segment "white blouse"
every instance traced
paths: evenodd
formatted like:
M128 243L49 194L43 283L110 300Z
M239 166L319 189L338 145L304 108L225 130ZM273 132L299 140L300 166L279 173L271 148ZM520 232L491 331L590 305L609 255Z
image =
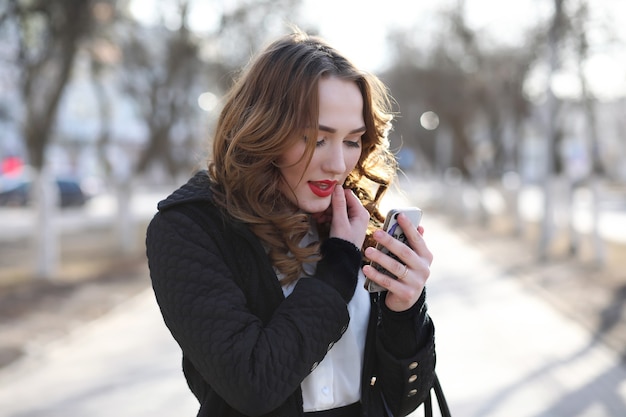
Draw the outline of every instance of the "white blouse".
M371 307L369 294L364 287L365 277L360 270L354 296L348 304L350 321L347 329L338 342L333 345L324 358L317 366L302 382L303 407L305 412L320 411L345 406L360 401L361 387L361 375L363 363L363 357L368 321ZM316 231L310 231L300 244L304 246L318 239ZM282 287L286 298L290 295L297 281ZM312 275L316 265L310 264L304 264L305 274ZM299 279L312 279L306 277L302 277Z

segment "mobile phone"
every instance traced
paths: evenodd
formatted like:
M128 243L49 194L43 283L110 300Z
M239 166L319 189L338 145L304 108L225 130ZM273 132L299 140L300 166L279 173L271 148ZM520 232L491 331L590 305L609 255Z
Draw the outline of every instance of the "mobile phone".
M388 212L382 229L391 235L391 236L405 244L407 244L408 240L397 220L398 214L403 213L408 217L415 228L419 225L422 215L422 210L417 207L408 207L406 208L392 209ZM385 291L387 289L366 278L365 287L369 292L380 292ZM381 266L374 262L371 265L379 271L388 275L391 277L396 278L394 275ZM375 248L397 260L399 259L385 247L379 244Z

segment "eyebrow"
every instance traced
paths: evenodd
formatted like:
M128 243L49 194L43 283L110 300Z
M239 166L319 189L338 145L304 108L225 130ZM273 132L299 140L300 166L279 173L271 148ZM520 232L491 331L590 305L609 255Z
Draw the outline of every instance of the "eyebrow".
M337 131L336 129L323 125L319 125L318 127L320 131L322 131L330 133L336 133ZM352 135L353 134L366 132L366 128L367 127L363 126L362 127L355 129L351 130L348 134Z

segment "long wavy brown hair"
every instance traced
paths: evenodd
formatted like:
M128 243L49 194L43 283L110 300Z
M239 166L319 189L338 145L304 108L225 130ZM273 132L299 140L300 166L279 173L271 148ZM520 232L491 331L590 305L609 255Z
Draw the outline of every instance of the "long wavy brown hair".
M323 40L295 29L293 33L276 40L252 60L239 76L225 98L225 103L216 126L209 172L213 185L216 203L232 217L246 223L267 249L272 263L284 276L281 282L285 285L302 275L302 263L319 260L319 242L303 248L299 245L311 226L310 214L302 212L282 194L278 185L283 180L276 161L289 148L304 136L317 137L319 104L318 85L320 79L331 76L355 82L363 97L363 114L366 130L362 137L362 151L359 161L344 183L344 188L351 188L370 213L370 225L364 247L372 244L371 234L383 219L378 207L379 202L396 174L396 161L389 149L388 135L393 117L391 98L386 88L377 77L359 70L347 59ZM303 157L310 161L317 141L306 141L307 149ZM320 235L324 238L328 228L321 227Z

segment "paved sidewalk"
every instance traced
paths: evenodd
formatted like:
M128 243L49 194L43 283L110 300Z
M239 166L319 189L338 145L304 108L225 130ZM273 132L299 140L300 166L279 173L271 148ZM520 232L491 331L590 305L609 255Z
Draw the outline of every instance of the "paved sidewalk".
M151 291L145 291L121 304L108 314L53 344L46 349L11 365L0 372L0 417L157 417L196 416L197 402L188 390L180 369L180 358L178 347L172 339L164 325Z
M426 214L424 221L428 243L435 256L429 288L429 308L437 328L438 371L454 417L622 417L626 415L626 370L614 352L594 341L586 329L566 318L519 280L500 271L465 239L453 233L435 217ZM18 362L0 372L0 414L4 417L153 417L194 416L197 408L181 374L178 350L164 326L149 290L121 305L109 314L36 355Z
M626 368L620 361L616 352L595 341L587 329L565 317L531 288L523 285L520 280L497 269L484 254L471 246L471 242L451 233L433 220L427 225L426 238L435 256L429 288L429 308L436 326L438 361L438 372L449 398L453 415L467 417L626 417Z

